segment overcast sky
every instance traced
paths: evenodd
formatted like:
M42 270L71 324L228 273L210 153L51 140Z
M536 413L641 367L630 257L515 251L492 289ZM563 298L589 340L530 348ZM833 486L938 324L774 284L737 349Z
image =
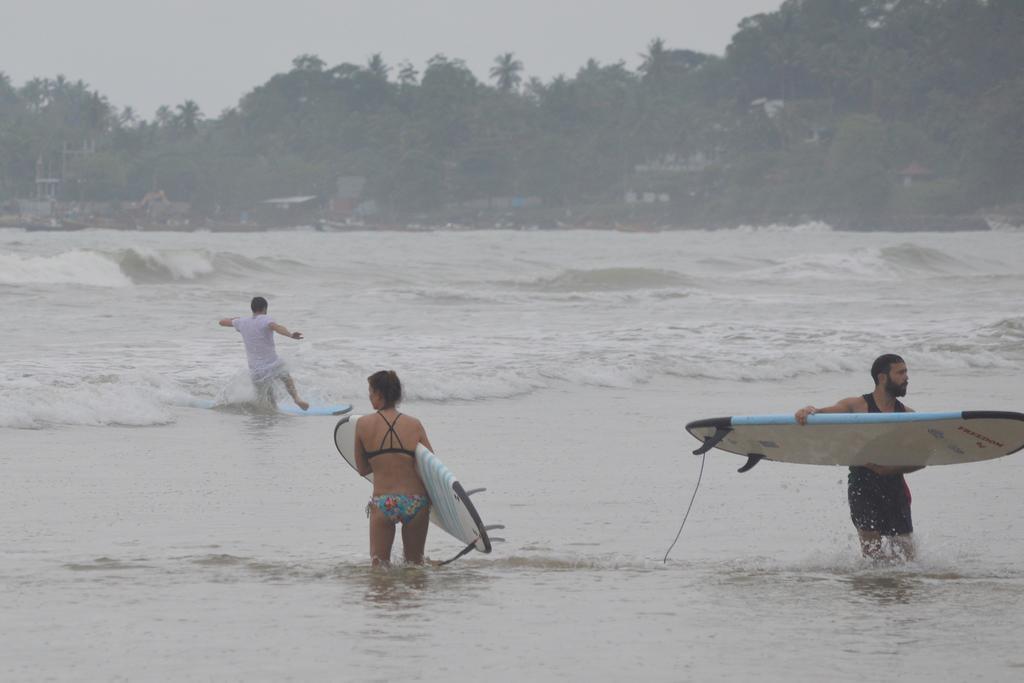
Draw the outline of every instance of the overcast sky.
M513 51L523 63L525 75L547 80L560 73L571 75L591 57L603 63L625 60L630 69L638 66L640 54L653 37L663 37L667 46L722 54L741 18L777 9L782 0L553 0L292 0L271 3L255 0L0 0L0 19L4 27L0 41L0 68L19 86L34 76L83 79L119 107L130 105L148 119L160 104L175 105L191 98L210 116L215 116L275 73L289 70L292 58L303 53L316 54L330 66L343 62L363 63L378 51L390 65L409 59L420 71L427 59L438 53L464 60L480 79L485 79L496 54Z

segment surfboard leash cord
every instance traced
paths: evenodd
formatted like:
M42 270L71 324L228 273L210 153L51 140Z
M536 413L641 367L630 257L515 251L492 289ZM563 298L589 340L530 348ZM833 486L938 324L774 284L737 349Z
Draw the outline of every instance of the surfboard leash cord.
M698 490L700 485L704 468L707 452L705 451L702 455L701 463L697 481L687 509L678 531L672 543L667 550L663 559L663 564L667 562L668 556L676 544L680 537L691 510Z
M470 543L461 551L453 557L445 561L439 563L438 566L443 566L453 562L467 554L475 548L475 539L474 542Z

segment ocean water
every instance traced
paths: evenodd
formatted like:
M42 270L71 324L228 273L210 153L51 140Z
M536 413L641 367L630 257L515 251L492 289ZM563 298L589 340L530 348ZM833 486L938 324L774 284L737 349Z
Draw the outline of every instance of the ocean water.
M7 326L0 352L0 632L3 680L392 680L823 680L1018 680L1024 673L1018 633L1024 625L1023 457L928 469L910 476L919 558L902 566L862 561L846 506L844 469L765 463L739 476L740 456L709 453L693 511L667 564L661 560L678 528L701 470L685 422L718 415L783 412L868 391L870 362L881 352L900 352L910 364L909 405L918 410L1024 409L1023 233L843 233L812 225L632 234L598 231L357 233L279 232L253 234L0 231L0 301ZM270 415L253 407L241 341L217 319L246 314L251 296L267 296L272 317L307 338L276 342L306 400L350 402L366 413L365 376L392 367L406 384L405 411L422 418L439 454L468 488L488 487L474 499L486 523L503 523L506 542L442 568L369 569L365 505L369 490L332 449L333 419ZM445 560L461 548L434 527L427 555Z

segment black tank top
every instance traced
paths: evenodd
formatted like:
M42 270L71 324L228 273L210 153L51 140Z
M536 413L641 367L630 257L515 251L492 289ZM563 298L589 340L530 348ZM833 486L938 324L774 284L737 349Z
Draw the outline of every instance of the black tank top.
M910 490L902 474L886 476L879 475L866 467L856 466L850 466L849 484L851 488L873 487L877 490L887 491L890 496L904 495L908 505L912 498ZM869 413L879 413L884 412L879 409L872 392L862 396L867 405ZM906 412L906 407L896 398L893 412L901 413Z
M873 393L869 393L862 396L867 404L869 413L878 413L882 412L879 408L874 398ZM895 401L894 412L901 413L906 412L906 408L897 398Z

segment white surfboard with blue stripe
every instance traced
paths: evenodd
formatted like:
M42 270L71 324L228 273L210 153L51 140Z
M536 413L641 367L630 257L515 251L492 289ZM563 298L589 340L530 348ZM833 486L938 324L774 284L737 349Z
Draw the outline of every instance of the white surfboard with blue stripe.
M854 413L818 413L809 417L806 425L799 425L792 414L726 417L697 420L686 425L686 430L705 444L694 453L701 454L713 448L749 457L741 471L748 470L761 459L804 464L862 466L866 464L909 467L969 463L1006 456L1024 449L1024 413L998 411L963 411L956 412Z
M455 478L454 474L429 450L420 443L416 449L416 467L431 500L431 521L464 543L473 545L481 552L490 553L491 547L486 529L462 485Z
M433 523L465 544L483 553L491 552L491 541L487 532L489 528L501 528L497 526L488 527L484 525L469 496L477 491L467 492L441 460L422 444L418 444L416 450L416 465L417 471L424 484L431 502L430 518ZM355 440L356 424L361 415L345 415L336 425L334 436L337 449L349 465L355 470ZM372 473L365 478L373 481Z

